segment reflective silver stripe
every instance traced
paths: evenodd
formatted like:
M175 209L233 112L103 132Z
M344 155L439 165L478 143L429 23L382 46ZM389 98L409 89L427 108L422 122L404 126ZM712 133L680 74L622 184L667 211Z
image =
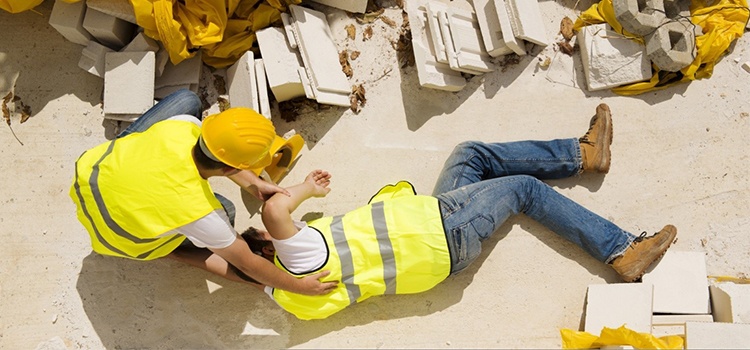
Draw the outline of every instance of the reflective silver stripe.
M152 253L167 244L183 236L179 234L174 234L171 238L162 244L151 250L143 253L136 258L140 259L144 259L150 255Z
M334 217L330 225L331 232L336 249L338 253L341 264L342 282L344 284L348 294L350 304L354 304L361 295L360 287L354 283L354 267L350 248L344 233L342 219L343 216L339 215Z
M373 204L371 210L373 225L378 243L383 266L383 276L386 287L385 294L396 294L396 289L397 285L396 276L397 271L395 257L387 226L384 210L384 203L381 201Z

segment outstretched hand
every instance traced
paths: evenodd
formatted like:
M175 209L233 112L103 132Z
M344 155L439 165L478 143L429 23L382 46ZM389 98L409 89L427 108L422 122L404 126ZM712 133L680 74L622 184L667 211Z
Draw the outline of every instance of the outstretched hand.
M301 279L304 286L304 291L300 294L313 295L324 295L329 293L333 291L338 285L338 281L331 281L325 282L319 281L323 278L329 275L330 271L327 270L322 272L307 276Z
M323 197L329 193L331 189L329 187L331 175L326 171L318 169L313 171L306 177L304 182L313 185L313 191L312 195L315 197Z
M265 181L261 180L260 182L256 182L251 188L250 193L262 201L266 201L276 193L280 193L290 197L289 191L281 187L270 182Z

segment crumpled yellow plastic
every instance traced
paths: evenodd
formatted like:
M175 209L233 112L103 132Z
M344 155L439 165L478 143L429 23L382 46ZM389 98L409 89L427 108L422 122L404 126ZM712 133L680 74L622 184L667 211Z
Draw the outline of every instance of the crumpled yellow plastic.
M19 13L33 8L37 6L43 2L43 0L35 0L31 1L25 0L0 0L0 9L4 10L11 13Z
M635 83L618 87L611 89L615 93L628 96L641 94L646 92L664 89L675 84L710 77L717 62L726 52L734 40L742 36L750 14L746 0L720 0L709 6L702 1L692 1L690 8L692 23L701 26L703 30L703 35L696 37L697 54L693 62L678 72L661 71L653 65L654 73L649 81ZM615 18L612 0L601 0L598 4L594 4L588 9L580 14L574 25L574 30L579 31L582 27L590 24L607 23L617 32L629 38L643 43L643 37L625 31Z
M594 335L590 333L571 330L572 329L561 329L562 345L562 349L591 349L609 345L629 345L639 349L683 349L684 345L684 339L679 336L671 336L657 337L649 333L640 333L627 328L624 325L616 329L604 327L599 336Z

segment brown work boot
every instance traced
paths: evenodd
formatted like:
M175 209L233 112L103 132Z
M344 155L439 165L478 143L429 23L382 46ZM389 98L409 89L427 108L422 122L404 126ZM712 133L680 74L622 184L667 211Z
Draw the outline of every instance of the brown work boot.
M585 135L579 139L583 163L582 170L587 172L608 173L611 159L610 146L612 139L613 130L610 110L607 104L603 103L597 106L595 116L592 117L589 128Z
M614 269L625 282L632 282L640 278L646 271L649 266L663 255L675 239L677 232L676 226L670 225L666 225L661 231L649 237L645 237L647 232L644 232L632 242L628 249L620 256L614 259L611 264Z

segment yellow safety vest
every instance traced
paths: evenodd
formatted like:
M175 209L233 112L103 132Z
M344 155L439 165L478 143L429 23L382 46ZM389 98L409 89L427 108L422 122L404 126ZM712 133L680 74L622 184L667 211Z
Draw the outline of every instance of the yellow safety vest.
M193 160L191 151L200 133L200 128L192 122L176 120L166 120L155 124L142 133L136 133L101 144L83 153L76 162L76 171L70 195L77 206L77 217L90 233L93 250L101 254L144 260L149 260L165 256L178 247L185 238L182 234L160 235L192 222L222 207L214 195L209 183L200 176Z
M326 318L352 304L363 301L371 296L387 294L406 294L422 292L430 289L449 276L451 262L437 199L429 196L418 196L409 182L402 181L394 185L386 186L373 197L369 204L341 216L323 218L312 221L307 224L321 233L325 240L329 252L327 262L319 269L309 274L328 269L331 273L325 280L340 280L337 289L327 295L317 296L301 295L278 289L273 289L273 297L281 307L303 320ZM294 275L276 258L276 265Z

